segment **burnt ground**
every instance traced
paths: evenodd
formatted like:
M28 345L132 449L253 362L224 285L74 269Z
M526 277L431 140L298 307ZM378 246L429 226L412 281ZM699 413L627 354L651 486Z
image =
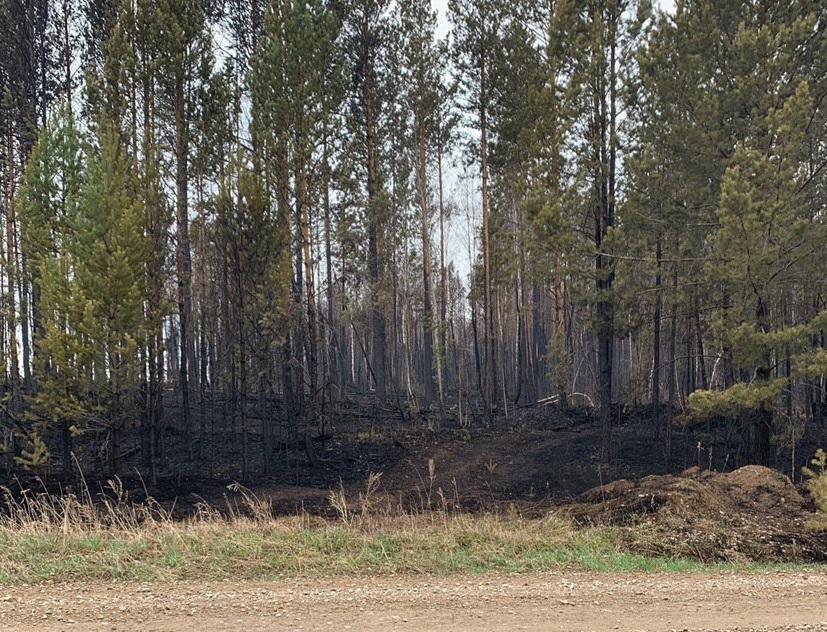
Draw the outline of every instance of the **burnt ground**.
M176 516L187 517L203 502L218 510L243 507L245 494L267 502L274 514L308 513L336 517L329 492L340 489L354 501L365 492L370 474L382 474L374 493L388 511L424 511L443 508L455 511L506 510L539 517L551 511L563 512L582 525L602 524L628 531L629 549L652 555L672 555L707 560L827 560L827 534L814 535L810 524L814 507L801 482L801 468L819 445L825 445L825 428L812 422L795 444L777 436L775 470L748 466L746 443L737 429L725 421L674 429L668 466L662 437L657 436L655 410L619 412L612 433L612 456L608 466L598 455L600 435L598 424L588 410L562 410L553 406L528 407L490 424L479 422L463 428L449 418L439 423L432 417L386 413L376 418L368 407L350 406L332 419L325 437L312 439L314 458L309 459L304 441L281 441L265 472L261 434L262 420L251 422L248 434L248 478L240 477L242 446L236 434L211 422L206 443L194 440L191 454L182 432L168 428L166 460L154 489L140 475L140 437L137 433L124 437L123 487L131 501L141 501L148 492ZM88 439L76 446L86 483L93 493L109 493L105 471L98 475ZM20 487L67 490L59 479L60 463L50 472L40 473L44 482L15 482Z
M381 473L381 491L400 497L403 504L420 505L429 491L432 504L439 489L446 502L469 510L516 503L528 512L533 505L541 509L575 498L591 488L620 479L638 479L649 475L678 474L691 467L727 473L749 463L745 444L736 428L724 421L674 430L668 467L663 438L657 436L654 410L650 409L616 413L610 464L601 463L598 452L600 437L598 424L588 410L576 409L564 411L554 406L527 407L489 424L478 422L462 428L450 416L438 424L435 418L408 414L404 420L392 410L376 417L369 406L351 405L336 412L323 438L315 437L312 442L317 464L310 463L303 441L280 440L265 469L261 427L270 420L250 419L248 435L248 477L241 477L242 446L236 426L218 424L215 414L206 425L206 439L202 444L196 417L191 450L181 430L167 425L165 458L154 489L141 474L140 437L136 430L124 437L121 479L135 499L147 491L163 503L175 500L181 509L198 500L221 501L228 493L227 486L239 482L259 496L271 499L277 512L326 511L329 491L340 486L355 493L363 488L370 473ZM799 483L802 466L818 446L827 442L827 429L812 423L794 448L778 437L774 467ZM111 476L106 470L106 461L90 449L101 437L81 436L74 448L86 484L94 490L104 487ZM35 473L50 490L66 488L60 456L56 454L51 469ZM8 486L33 486L32 481L16 482Z

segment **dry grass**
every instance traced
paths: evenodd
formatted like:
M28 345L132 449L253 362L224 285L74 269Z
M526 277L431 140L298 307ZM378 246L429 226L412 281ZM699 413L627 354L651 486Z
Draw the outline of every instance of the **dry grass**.
M5 509L0 516L0 583L84 580L261 579L301 575L522 572L562 569L611 570L689 570L703 567L692 561L645 556L632 553L618 529L601 527L577 528L571 521L552 515L539 519L523 518L515 512L473 515L453 512L444 507L435 510L405 511L391 499L377 494L379 477L372 477L364 492L351 499L340 488L329 497L339 519L328 520L304 514L275 518L270 504L241 486L230 486L231 496L223 510L203 504L187 520L174 520L170 511L153 502L131 503L118 480L111 481L108 493L94 498L89 494L56 496L24 490L14 494L5 488Z

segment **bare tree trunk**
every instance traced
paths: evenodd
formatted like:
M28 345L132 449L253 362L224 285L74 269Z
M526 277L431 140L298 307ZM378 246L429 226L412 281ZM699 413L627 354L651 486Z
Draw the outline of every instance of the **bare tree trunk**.
M188 170L189 132L186 117L185 82L183 67L176 70L174 99L175 113L176 198L176 219L177 225L176 262L178 281L178 299L180 339L179 380L179 388L181 393L182 423L190 452L192 448L190 416L190 400L188 367L191 354L191 337L190 324L192 309L191 270L188 207Z
M488 144L487 111L488 105L486 60L483 53L480 60L481 74L480 101L480 146L481 168L482 224L482 234L484 281L485 346L484 363L484 398L486 411L489 421L493 419L496 393L496 342L494 334L494 306L492 300L490 237L489 198L488 167Z
M147 231L150 243L150 250L147 265L148 296L147 305L147 319L151 329L148 341L148 371L149 379L147 397L147 426L143 443L145 464L149 471L153 488L157 483L157 471L159 464L161 434L158 429L162 427L164 358L162 305L163 297L163 275L166 226L162 226L162 212L156 188L156 158L154 148L154 122L151 104L153 95L152 82L148 69L143 66L143 162L144 201L146 208ZM145 57L147 42L143 41L139 45Z
M287 424L288 432L294 439L295 421L300 412L298 401L301 390L301 384L297 378L297 368L293 349L299 343L295 340L293 319L294 315L293 305L295 301L292 254L291 247L292 242L290 192L290 181L287 163L286 139L282 138L278 144L274 158L277 166L276 177L279 235L279 283L277 302L280 313L280 320L282 335L280 346L280 354L283 408L283 416Z
M659 235L656 245L656 262L657 268L655 282L656 294L653 321L653 365L651 381L651 402L655 410L655 424L654 433L656 437L660 435L661 390L661 359L660 355L662 307L663 300L662 291L662 240Z
M705 353L703 336L703 332L701 328L700 313L700 308L696 299L694 313L696 335L697 353L701 383L701 388L707 390L709 386L707 374Z
M664 430L664 444L665 464L668 471L671 467L672 429L676 397L675 393L677 384L676 367L676 346L678 299L677 295L678 279L678 272L677 263L673 261L672 292L671 317L670 328L668 373L668 400L669 408ZM676 252L678 252L677 243L676 244Z
M439 349L440 365L441 369L438 373L440 402L444 402L447 373L447 298L448 290L445 243L445 217L443 185L442 156L443 151L440 145L437 156L438 182L439 229L440 235L440 307Z
M606 80L602 68L596 73L593 108L593 141L597 171L595 193L597 197L595 230L597 291L598 339L598 367L601 419L601 452L604 459L610 459L613 384L614 326L614 302L611 295L614 278L614 263L605 251L604 242L614 222L615 196L616 150L616 49L617 6L611 5L608 20L609 56L608 79ZM608 82L608 121L606 109L606 89L604 81Z
M317 422L318 411L318 326L313 263L311 246L310 217L308 182L305 163L302 159L296 178L297 182L300 213L300 231L303 256L307 325L307 366L309 395L306 410L306 426L303 432L308 433L310 424Z
M18 285L20 302L20 322L23 368L23 388L28 391L32 391L31 351L29 310L30 306L29 299L29 285L27 281L29 277L25 244L21 244L21 239L16 239L14 245L15 257L19 263ZM39 308L40 292L38 286L33 286L34 291L32 305L34 309L35 318L33 322L36 328L40 328Z
M241 474L242 479L246 481L248 477L249 467L249 436L247 424L247 399L248 395L247 374L247 331L243 281L240 266L236 267L236 276L237 309L236 320L238 343L237 359L239 380L239 393L237 401L237 413L239 420L238 424L241 434L242 447Z
M433 314L431 292L430 212L428 196L427 175L427 140L424 122L420 121L418 128L418 147L417 180L420 208L420 224L422 259L423 291L423 315L422 319L423 343L423 408L429 410L433 400L434 394Z
M6 132L6 155L7 159L4 188L4 208L6 231L6 256L5 265L7 277L7 288L6 321L9 339L8 381L11 389L11 396L9 410L13 415L19 412L21 403L20 384L20 372L18 356L17 327L17 310L15 292L17 276L17 267L15 247L16 239L16 225L14 199L15 195L14 164L14 148L11 122L7 121Z
M772 453L771 444L771 437L773 418L773 412L771 408L761 408L755 411L752 423L752 444L753 459L757 464L769 467L771 462ZM770 330L768 310L763 298L759 296L756 307L756 322L760 331L764 334L768 334ZM768 349L763 356L761 362L755 371L755 378L758 383L765 383L770 380L772 362L771 353Z
M568 393L569 389L570 369L569 352L567 346L567 340L566 295L562 258L559 248L555 253L555 269L553 293L554 307L554 350L555 360L558 365L555 369L556 377L556 386L560 399L561 406L565 409L569 406ZM545 346L545 339L542 344Z
M330 406L338 395L335 391L341 386L338 382L341 372L338 367L340 361L339 344L335 327L333 266L332 259L331 213L330 192L330 169L328 151L328 140L325 136L323 154L324 220L326 283L326 308L327 316L325 360L325 382L327 386L327 401Z
M368 272L371 300L371 318L373 342L373 355L372 364L377 398L381 403L387 400L386 382L387 378L387 339L385 318L382 308L380 272L381 268L380 261L381 253L379 227L382 220L378 156L377 122L378 116L376 99L377 99L374 73L372 68L367 71L362 84L362 104L364 108L364 121L366 138L368 211Z

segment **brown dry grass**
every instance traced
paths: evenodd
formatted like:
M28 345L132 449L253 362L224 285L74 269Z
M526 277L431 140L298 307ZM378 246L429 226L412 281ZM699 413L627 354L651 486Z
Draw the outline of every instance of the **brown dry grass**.
M731 542L745 542L743 534L735 534L709 517L695 521L691 503L659 522L644 520L629 524L597 524L586 526L559 512L529 519L513 509L498 513L472 514L453 511L447 497L429 488L421 509L404 509L401 499L380 493L380 476L371 476L363 492L350 496L341 488L330 493L329 501L337 516L331 520L303 513L276 518L270 502L240 485L230 485L225 507L200 504L188 519L174 519L172 511L151 500L133 503L115 478L105 493L94 496L86 489L79 495L54 496L44 491L4 489L5 510L0 512L0 583L80 580L259 579L291 575L522 572L561 569L608 570L687 570L704 568L703 562L724 560L742 565L757 561L786 561L785 557L769 555L760 541L731 550ZM793 552L788 561L800 562L811 559ZM700 536L686 539L687 524ZM633 491L617 483L615 492Z

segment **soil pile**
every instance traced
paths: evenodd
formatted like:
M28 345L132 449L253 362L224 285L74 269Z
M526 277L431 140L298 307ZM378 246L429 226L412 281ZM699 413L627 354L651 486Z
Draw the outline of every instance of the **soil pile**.
M786 476L768 468L757 466L746 466L730 473L701 472L694 467L680 475L648 476L638 480L621 480L586 491L576 502L566 506L562 511L580 523L617 526L632 549L648 555L670 555L695 558L704 561L827 561L827 533L817 533L808 528L812 507Z

